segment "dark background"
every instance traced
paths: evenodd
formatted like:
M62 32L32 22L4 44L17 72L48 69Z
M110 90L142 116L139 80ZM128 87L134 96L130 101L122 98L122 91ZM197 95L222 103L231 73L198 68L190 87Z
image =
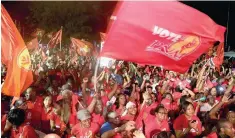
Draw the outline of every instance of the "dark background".
M227 46L225 42L225 50L227 50L229 45L230 46L230 50L235 50L235 25L235 18L231 18L235 16L235 2L229 1L184 1L181 3L183 3L192 7L206 14L212 18L216 23L221 25L227 27L228 15L228 10L230 5L229 15L228 30ZM24 37L26 37L31 34L27 34L27 30L26 17L30 17L30 11L29 9L32 3L37 3L35 2L31 2L27 1L21 2L9 2L3 1L2 3L7 10L13 19L13 20L17 20L17 22L21 24L25 28L25 32ZM105 32L107 25L107 20L112 13L113 9L114 9L117 2L113 1L107 1L103 2L95 2L93 3L99 5L102 11L102 16L97 17L100 20L91 23L90 25L92 29L91 33L96 34L96 40L98 37L99 32ZM194 19L197 20L201 20L199 19ZM58 17L60 16L59 14ZM225 35L226 37L226 32Z

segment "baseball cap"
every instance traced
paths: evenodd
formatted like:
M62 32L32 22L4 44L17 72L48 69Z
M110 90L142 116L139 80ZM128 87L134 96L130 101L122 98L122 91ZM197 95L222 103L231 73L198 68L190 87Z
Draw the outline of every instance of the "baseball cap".
M132 107L135 107L136 105L136 104L132 102L128 102L126 105L126 109L128 109Z
M90 112L86 109L82 109L78 111L77 114L77 118L82 121L86 120L90 118L91 118Z

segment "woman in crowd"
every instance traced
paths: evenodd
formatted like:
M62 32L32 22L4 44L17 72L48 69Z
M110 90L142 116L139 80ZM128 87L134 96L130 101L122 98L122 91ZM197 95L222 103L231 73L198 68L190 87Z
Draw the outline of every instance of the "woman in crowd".
M53 109L52 105L53 106L52 96L45 96L43 102L43 109L41 115L41 126L42 126L41 128L42 132L46 133L50 133L50 115Z
M177 138L181 138L185 137L190 138L200 135L202 131L202 127L200 119L194 114L195 112L193 104L187 101L183 102L185 103L182 103L182 114L176 118L176 120L174 122L174 128L176 135Z

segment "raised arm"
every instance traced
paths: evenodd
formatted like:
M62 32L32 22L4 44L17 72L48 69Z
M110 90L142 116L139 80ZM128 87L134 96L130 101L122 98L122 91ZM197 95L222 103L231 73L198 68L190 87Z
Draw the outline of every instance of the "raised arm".
M224 95L221 101L217 104L215 104L217 105L213 107L209 113L209 117L212 119L218 119L216 115L217 113L221 108L224 104L224 103L228 102L229 97L228 97L225 95Z
M112 90L108 95L108 99L110 100L116 92L118 87L118 84L116 82Z

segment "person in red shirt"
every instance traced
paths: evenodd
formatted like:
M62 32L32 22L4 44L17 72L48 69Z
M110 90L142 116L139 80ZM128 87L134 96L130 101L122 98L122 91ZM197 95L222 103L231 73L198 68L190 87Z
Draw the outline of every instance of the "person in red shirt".
M235 112L234 111L230 111L227 113L227 117L226 117L228 121L229 121L233 124L234 130L235 128Z
M105 119L103 115L103 105L101 100L97 100L94 108L94 112L92 114L92 122L99 124L100 127L105 121Z
M202 131L202 126L201 122L197 116L194 115L195 111L192 103L186 101L182 104L182 108L183 114L182 114L176 118L176 120L174 122L173 127L175 131L176 135L177 138L184 138L182 137L190 138L194 138L196 136L200 135Z
M39 129L40 131L41 127L41 114L43 105L43 101L42 97L36 96L36 92L35 89L30 87L30 88L27 89L25 95L26 102L27 106L27 108L31 113L31 124L35 129Z
M12 109L8 114L7 120L10 122L15 130L14 136L10 136L14 138L38 138L38 136L34 129L34 128L29 125L28 126L25 122L24 124L25 118L25 111L22 109Z
M207 138L233 138L235 137L235 133L232 123L227 120L223 119L222 119L218 121L217 126L217 133L215 132L212 133L207 136Z
M52 100L55 102L57 98L58 94L53 87L49 86L51 87L48 87L46 92L50 95L52 96Z
M115 104L113 107L115 111L118 115L122 115L123 114L125 110L125 106L127 102L126 98L124 94L120 93L121 94L118 94L116 103Z
M55 103L54 104L53 110L49 116L50 121L50 125L51 131L56 133L57 134L61 136L63 136L66 129L66 124L63 119L62 114L62 110L61 103L62 105L62 100L61 100L59 101L58 101Z
M97 123L91 122L91 116L88 110L87 109L83 109L79 111L78 110L77 117L79 121L79 123L78 123L72 128L71 133L72 136L76 136L76 138L95 138L95 136L99 130L99 125Z
M25 112L26 117L25 119L25 123L30 124L31 118L27 118L29 112L27 112L27 106L24 99L22 98L20 98L18 99L13 102L13 106L12 106L11 110L14 109L18 109L16 108L23 109ZM11 131L12 125L7 119L7 114L5 114L1 119L1 127L2 133L0 134L5 135L7 131L8 133L10 129Z
M52 111L52 98L51 96L47 96L44 98L43 105L43 109L41 115L41 128L42 132L47 133L51 132L50 131L50 115Z
M155 109L155 117L151 117L151 119L148 119L145 123L145 130L146 138L151 138L151 134L155 134L162 131L168 131L170 130L169 125L167 119L167 110L161 105L159 106Z
M134 121L136 119L137 109L136 104L130 101L130 102L127 103L126 107L126 111L122 114L121 119L121 121L125 121L123 122L130 121Z
M148 119L149 116L151 116L151 112L158 106L158 103L157 102L153 102L152 99L151 95L147 92L143 93L143 98L144 100L142 104L140 105L139 114L136 120L137 129L138 128L144 127L142 125L142 120L144 121Z

